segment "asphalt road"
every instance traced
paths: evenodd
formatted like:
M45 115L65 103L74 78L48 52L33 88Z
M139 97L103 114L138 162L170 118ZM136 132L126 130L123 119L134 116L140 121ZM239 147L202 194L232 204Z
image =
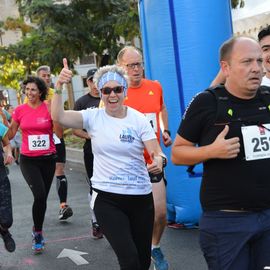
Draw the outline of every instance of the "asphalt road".
M106 239L96 240L92 239L90 233L89 208L87 196L88 192L88 186L85 180L85 176L84 172L75 170L70 167L66 168L66 173L69 183L68 202L73 209L74 215L66 222L60 222L58 219L58 199L54 182L49 196L46 216L44 226L44 234L46 241L46 247L44 253L40 255L34 255L31 248L32 210L32 195L21 174L19 167L15 164L10 167L10 178L12 189L14 222L11 231L16 242L17 246L15 253L8 253L0 241L0 269L7 270L69 270L74 269L114 270L119 269L118 263L113 251ZM198 230L175 229L167 228L162 240L162 248L170 264L170 270L206 270L207 268L198 245ZM121 237L121 229L119 226L119 237Z

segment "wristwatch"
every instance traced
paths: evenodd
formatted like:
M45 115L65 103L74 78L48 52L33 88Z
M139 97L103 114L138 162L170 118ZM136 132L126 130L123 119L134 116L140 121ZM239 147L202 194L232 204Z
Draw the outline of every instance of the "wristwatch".
M164 129L164 131L162 131L168 133L168 134L171 138L171 132L168 130Z
M165 156L161 155L160 155L162 159L162 168L166 167L167 163L167 158Z

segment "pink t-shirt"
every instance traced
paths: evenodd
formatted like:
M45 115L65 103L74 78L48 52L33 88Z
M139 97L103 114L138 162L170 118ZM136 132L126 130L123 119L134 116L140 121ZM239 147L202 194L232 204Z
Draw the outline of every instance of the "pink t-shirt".
M41 156L56 153L55 145L53 139L53 122L51 116L45 103L43 101L42 104L36 108L31 108L28 104L24 104L17 107L14 111L12 116L13 120L18 123L22 131L22 140L21 153L24 155L33 157L36 156Z

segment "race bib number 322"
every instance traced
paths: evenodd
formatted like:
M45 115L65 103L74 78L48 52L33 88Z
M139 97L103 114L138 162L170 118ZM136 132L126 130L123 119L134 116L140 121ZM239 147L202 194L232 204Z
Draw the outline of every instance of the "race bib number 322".
M33 151L42 150L48 150L50 146L49 134L44 134L42 135L30 135L28 136L28 140L29 150Z
M242 132L244 145L245 155L247 161L252 160L256 160L261 159L270 158L270 124L265 124L261 126L253 125L255 126L243 126L241 129Z

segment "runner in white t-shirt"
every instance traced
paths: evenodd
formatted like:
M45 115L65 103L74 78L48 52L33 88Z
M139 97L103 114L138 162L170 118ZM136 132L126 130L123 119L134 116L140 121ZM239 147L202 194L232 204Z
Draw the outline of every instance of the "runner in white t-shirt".
M166 164L166 157L162 152L153 129L143 114L123 105L128 85L124 70L116 66L106 66L99 69L94 76L94 81L100 93L105 108L77 111L64 111L61 99L62 85L70 81L72 73L68 68L66 59L63 60L64 67L60 73L52 103L52 115L54 120L67 127L85 129L91 138L94 157L94 167L92 181L93 190L92 205L101 229L117 255L121 269L138 269L145 270L149 269L151 261L151 244L154 214L153 199L148 171L158 175L162 173L163 168ZM151 155L153 162L146 167L143 155L144 147ZM121 237L119 237L119 226L121 230Z

